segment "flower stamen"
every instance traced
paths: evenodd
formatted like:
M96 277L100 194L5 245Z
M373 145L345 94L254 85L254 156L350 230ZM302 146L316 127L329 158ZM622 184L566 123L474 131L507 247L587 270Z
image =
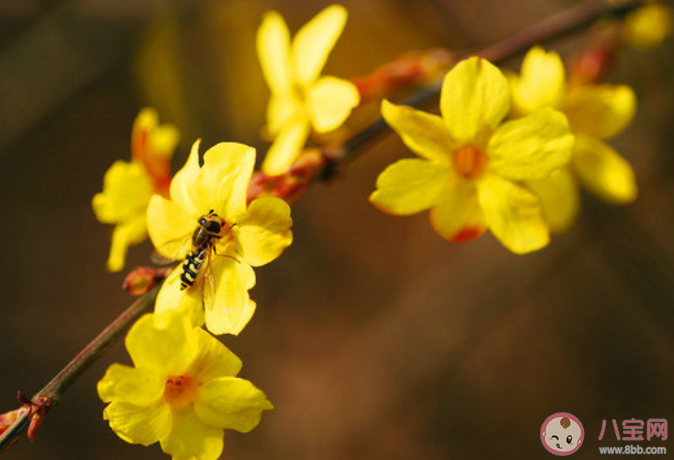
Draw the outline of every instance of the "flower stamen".
M486 168L488 158L486 154L474 146L468 145L464 145L453 153L453 161L455 170L458 175L466 179L475 179L482 175Z
M190 404L194 402L197 385L193 378L186 376L169 376L166 381L163 398L166 403L174 407L182 407Z

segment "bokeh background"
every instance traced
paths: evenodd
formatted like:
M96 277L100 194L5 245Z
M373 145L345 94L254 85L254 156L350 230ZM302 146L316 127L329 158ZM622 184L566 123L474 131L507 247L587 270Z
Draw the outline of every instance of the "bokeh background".
M598 446L621 446L611 431L611 420L665 418L674 422L674 156L673 44L671 39L652 52L625 50L609 80L631 84L639 95L639 113L631 126L612 143L634 165L640 184L639 200L627 207L611 208L586 195L578 224L543 251L523 257L510 254L489 235L462 245L446 243L431 230L425 213L408 219L379 214L367 201L378 173L393 160L411 155L396 136L388 136L351 165L331 184L317 184L293 210L295 242L279 260L260 270L252 295L260 308L241 336L222 338L244 361L243 375L265 391L276 407L250 435L226 432L223 459L365 459L550 458L538 440L541 424L552 413L563 411L576 415L585 426L586 442L573 458L595 458ZM124 275L105 273L111 229L96 222L89 202L101 188L104 171L117 159L128 159L131 125L141 106L156 106L162 121L177 124L183 136L174 164L181 166L195 137L203 137L203 147L231 139L266 149L260 137L268 94L254 51L255 32L265 9L281 10L293 32L329 2L301 0L80 0L0 0L0 18L0 412L16 407L16 390L31 394L41 387L133 299L119 288ZM345 77L360 76L406 51L441 46L457 49L485 45L580 2L524 0L344 0L350 14L346 30L328 62L325 73ZM120 343L71 388L62 405L52 411L33 446L23 438L6 457L16 459L165 459L159 448L132 446L118 439L104 421L94 385L111 362L129 362ZM147 263L152 247L148 242L131 250L128 267ZM583 43L582 34L549 45L567 55ZM641 446L665 446L674 453L674 440L642 442ZM609 424L603 441L597 441L603 419ZM507 64L518 69L519 57Z

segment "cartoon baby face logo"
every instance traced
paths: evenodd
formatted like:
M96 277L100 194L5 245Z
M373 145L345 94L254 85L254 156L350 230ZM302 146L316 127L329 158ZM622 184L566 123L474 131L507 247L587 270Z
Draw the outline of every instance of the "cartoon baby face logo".
M570 455L579 449L584 438L584 432L583 427L578 418L568 413L555 413L546 419L541 428L541 440L544 447L551 453L560 456Z

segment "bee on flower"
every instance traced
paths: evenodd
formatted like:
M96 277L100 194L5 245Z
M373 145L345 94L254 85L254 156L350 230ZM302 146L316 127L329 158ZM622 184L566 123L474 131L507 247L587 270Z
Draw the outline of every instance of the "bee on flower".
M205 152L202 167L199 163L199 140L194 144L186 164L175 176L170 185L170 200L156 194L151 198L147 213L148 229L152 241L159 254L167 259L183 261L167 278L158 295L155 311L160 318L169 311L180 310L187 312L196 326L204 323L213 334L238 334L248 322L254 313L256 305L249 297L248 290L255 286L255 274L252 268L267 264L278 257L292 242L290 207L283 199L272 197L257 198L247 205L247 190L255 162L255 149L236 143L219 143Z
M346 9L338 5L332 5L322 11L298 31L291 43L288 28L281 15L275 11L267 13L257 34L257 49L264 76L271 90L271 96L267 110L267 134L274 140L261 167L264 173L271 175L284 174L299 155L312 129L318 133L326 133L335 130L345 122L354 107L359 104L360 97L356 86L351 82L331 76L321 76L321 72L331 51L344 28L347 17Z
M100 398L109 405L104 409L104 417L118 436L127 442L146 446L159 442L163 451L178 459L216 460L223 450L223 430L232 429L247 433L259 424L262 412L273 408L264 393L247 380L236 377L242 366L241 360L215 338L199 327L193 327L183 315L171 315L165 319L163 328L158 327L153 314L147 314L139 319L131 328L126 338L126 346L133 362L134 367L118 364L111 365L97 387Z
M147 236L146 210L151 196L156 193L167 197L171 178L171 158L179 140L178 130L172 124L159 125L157 115L153 109L145 108L139 114L134 122L131 140L132 162L118 160L109 168L104 177L103 192L95 195L92 202L93 209L98 220L103 223L115 225L109 257L107 263L108 270L114 272L123 270L128 246L142 242Z
M522 184L526 181L543 179L568 163L574 141L564 114L549 108L539 109L519 120L503 121L511 108L510 91L507 80L501 71L485 59L474 57L457 64L444 78L440 101L441 117L408 107L396 105L384 100L382 104L382 114L387 123L401 136L404 143L421 158L399 160L380 174L370 200L378 209L393 215L409 215L430 209L430 223L438 234L451 241L465 241L478 237L488 228L501 243L513 252L520 254L540 249L550 242L549 230L538 198Z
M516 117L526 115L543 107L551 107L561 111L568 117L570 128L576 139L570 164L544 180L527 181L527 185L539 196L552 230L560 232L569 228L575 220L579 207L579 195L577 183L582 184L586 189L606 202L612 204L626 204L635 200L638 192L634 173L629 163L604 141L620 133L631 122L636 110L636 96L630 86L622 85L567 84L563 62L556 52L546 52L542 47L534 47L528 52L523 61L520 75L509 75L513 98L511 115Z

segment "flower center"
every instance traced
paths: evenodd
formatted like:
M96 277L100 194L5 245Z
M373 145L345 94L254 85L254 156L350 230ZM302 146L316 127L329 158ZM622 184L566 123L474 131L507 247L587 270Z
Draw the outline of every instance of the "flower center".
M482 175L486 168L488 160L487 156L484 152L473 146L469 145L464 145L453 153L453 161L455 170L457 174L466 179L475 179Z
M169 376L166 381L164 393L163 397L165 402L170 405L176 407L180 407L188 405L194 402L197 388L197 383L191 377L185 376Z

